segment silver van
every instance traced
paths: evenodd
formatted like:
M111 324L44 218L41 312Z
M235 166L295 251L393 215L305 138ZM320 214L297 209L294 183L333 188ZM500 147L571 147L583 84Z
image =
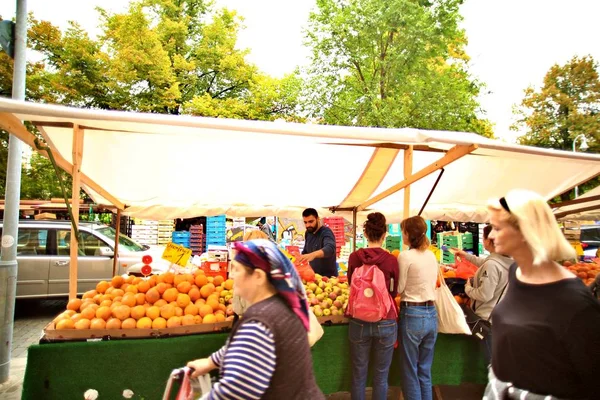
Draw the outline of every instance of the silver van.
M71 228L70 221L33 221L21 220L19 224L18 232L17 255L18 269L16 298L39 298L67 296L69 291L70 242ZM81 222L79 226L80 238L78 249L78 294L95 288L97 283L102 280L110 280L112 276L115 238L116 232L114 228L102 224ZM153 259L153 272L158 273L165 269L164 260L160 259L163 248L141 245L124 235L119 235L119 256L116 275L129 274L140 275L141 260L144 255L149 254ZM0 221L0 232L4 222Z

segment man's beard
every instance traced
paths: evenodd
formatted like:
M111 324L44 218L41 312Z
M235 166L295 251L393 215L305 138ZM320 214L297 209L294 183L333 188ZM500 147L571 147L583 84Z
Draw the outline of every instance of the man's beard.
M316 227L309 227L305 229L310 233L314 233L316 229Z

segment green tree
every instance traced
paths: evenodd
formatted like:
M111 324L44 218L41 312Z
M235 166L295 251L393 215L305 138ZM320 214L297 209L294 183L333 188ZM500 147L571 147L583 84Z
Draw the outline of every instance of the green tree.
M310 15L310 22L306 40L313 50L312 65L308 70L309 82L305 95L308 114L327 124L391 127L409 127L446 130L469 131L492 136L491 124L477 117L480 110L476 99L481 86L469 77L466 69L468 58L464 51L466 40L464 32L459 26L461 19L459 11L460 0L387 0L317 0L318 10Z
M532 87L526 88L524 98L514 113L520 118L511 128L517 131L524 131L523 135L519 137L519 143L527 145L571 151L574 139L580 134L584 134L590 147L588 151L596 152L600 151L600 81L598 73L598 65L591 56L581 57L573 57L569 62L562 66L557 64L552 66L544 78L544 83L540 90L536 90Z

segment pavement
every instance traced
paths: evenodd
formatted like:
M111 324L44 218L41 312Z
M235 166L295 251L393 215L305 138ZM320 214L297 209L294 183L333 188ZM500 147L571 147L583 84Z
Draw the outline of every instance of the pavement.
M17 301L15 309L15 319L13 329L13 338L11 356L11 360L9 372L10 376L8 381L0 385L0 399L5 400L20 400L27 359L27 349L30 345L38 343L42 335L43 328L57 315L66 308L67 298L56 300L21 300Z

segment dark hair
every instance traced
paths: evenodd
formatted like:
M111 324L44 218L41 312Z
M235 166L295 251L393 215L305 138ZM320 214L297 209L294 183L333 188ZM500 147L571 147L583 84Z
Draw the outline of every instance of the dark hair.
M401 228L403 235L406 235L411 249L425 250L429 246L430 242L426 235L427 231L427 226L425 221L422 217L418 216L414 216L401 221Z
M315 218L319 218L317 211L313 208L308 208L303 211L302 216L304 218L311 216L314 216Z
M265 224L266 222L266 217L262 217L260 218L258 223L261 224Z
M488 239L489 235L490 234L492 230L492 226L488 224L488 225L485 226L483 230L483 237L484 239Z
M386 234L387 228L386 219L384 215L378 212L375 212L368 214L367 219L363 225L363 230L365 235L370 242L376 242L380 240Z

